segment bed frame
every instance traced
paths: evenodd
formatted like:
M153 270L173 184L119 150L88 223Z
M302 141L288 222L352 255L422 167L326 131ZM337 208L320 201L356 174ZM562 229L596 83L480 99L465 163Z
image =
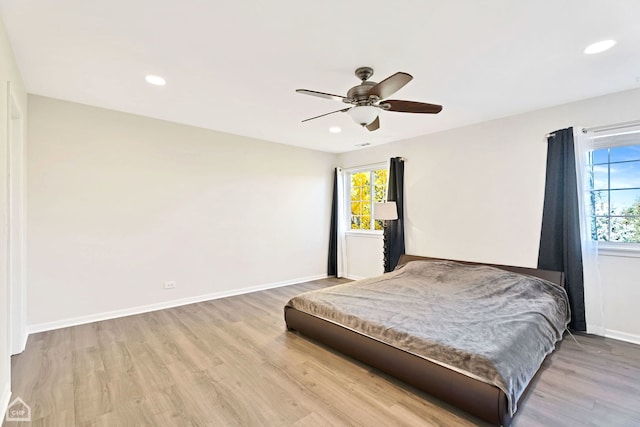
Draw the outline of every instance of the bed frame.
M507 397L499 388L464 375L394 347L330 322L297 310L286 305L283 312L288 331L295 331L326 345L407 383L494 425L510 426L512 419L508 410ZM477 265L488 265L505 270L542 278L562 286L564 285L564 273L529 268L458 261L466 264ZM399 261L399 265L415 260L442 260L444 259L406 255L402 255ZM526 389L520 400L526 395Z

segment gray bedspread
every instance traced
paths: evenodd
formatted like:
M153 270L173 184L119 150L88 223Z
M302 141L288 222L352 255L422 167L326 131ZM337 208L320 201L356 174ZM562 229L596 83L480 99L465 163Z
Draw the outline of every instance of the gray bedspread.
M412 261L395 271L376 278L367 279L304 293L291 299L287 305L301 311L340 325L476 379L499 387L508 396L510 415L515 413L518 400L546 356L551 353L562 336L570 318L568 301L564 289L550 282L534 277L504 271L493 267L461 264L449 261Z

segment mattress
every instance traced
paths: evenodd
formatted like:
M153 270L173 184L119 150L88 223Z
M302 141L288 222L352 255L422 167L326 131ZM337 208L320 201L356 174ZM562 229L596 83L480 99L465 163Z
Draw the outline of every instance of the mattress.
M516 412L518 400L544 359L555 347L556 342L560 340L569 321L569 306L566 293L560 286L539 278L511 272L488 266L463 264L450 261L412 261L395 271L376 278L362 280L301 294L290 300L288 306L359 333L480 381L496 386L507 395L510 415Z

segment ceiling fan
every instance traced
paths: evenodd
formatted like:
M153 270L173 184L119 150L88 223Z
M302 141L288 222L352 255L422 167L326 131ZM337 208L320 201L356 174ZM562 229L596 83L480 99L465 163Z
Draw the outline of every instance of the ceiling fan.
M361 67L355 70L355 75L361 80L360 84L349 89L346 97L304 89L297 89L296 92L351 104L352 106L303 120L304 122L340 112L348 112L354 121L370 131L375 131L380 127L379 110L412 113L438 114L442 109L441 105L410 101L385 99L406 85L413 77L409 74L402 72L397 72L379 83L367 80L373 75L373 69L369 67Z

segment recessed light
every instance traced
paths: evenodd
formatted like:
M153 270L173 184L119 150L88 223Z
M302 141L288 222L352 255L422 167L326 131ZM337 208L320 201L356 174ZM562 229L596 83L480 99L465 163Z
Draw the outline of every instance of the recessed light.
M593 54L600 53L607 50L611 48L616 44L616 40L604 40L592 44L586 47L584 51L585 54Z
M341 128L337 126L333 126L329 128L329 132L332 133L336 134L341 132Z
M157 86L163 86L166 84L166 80L163 77L155 75L148 75L144 78L148 83Z

